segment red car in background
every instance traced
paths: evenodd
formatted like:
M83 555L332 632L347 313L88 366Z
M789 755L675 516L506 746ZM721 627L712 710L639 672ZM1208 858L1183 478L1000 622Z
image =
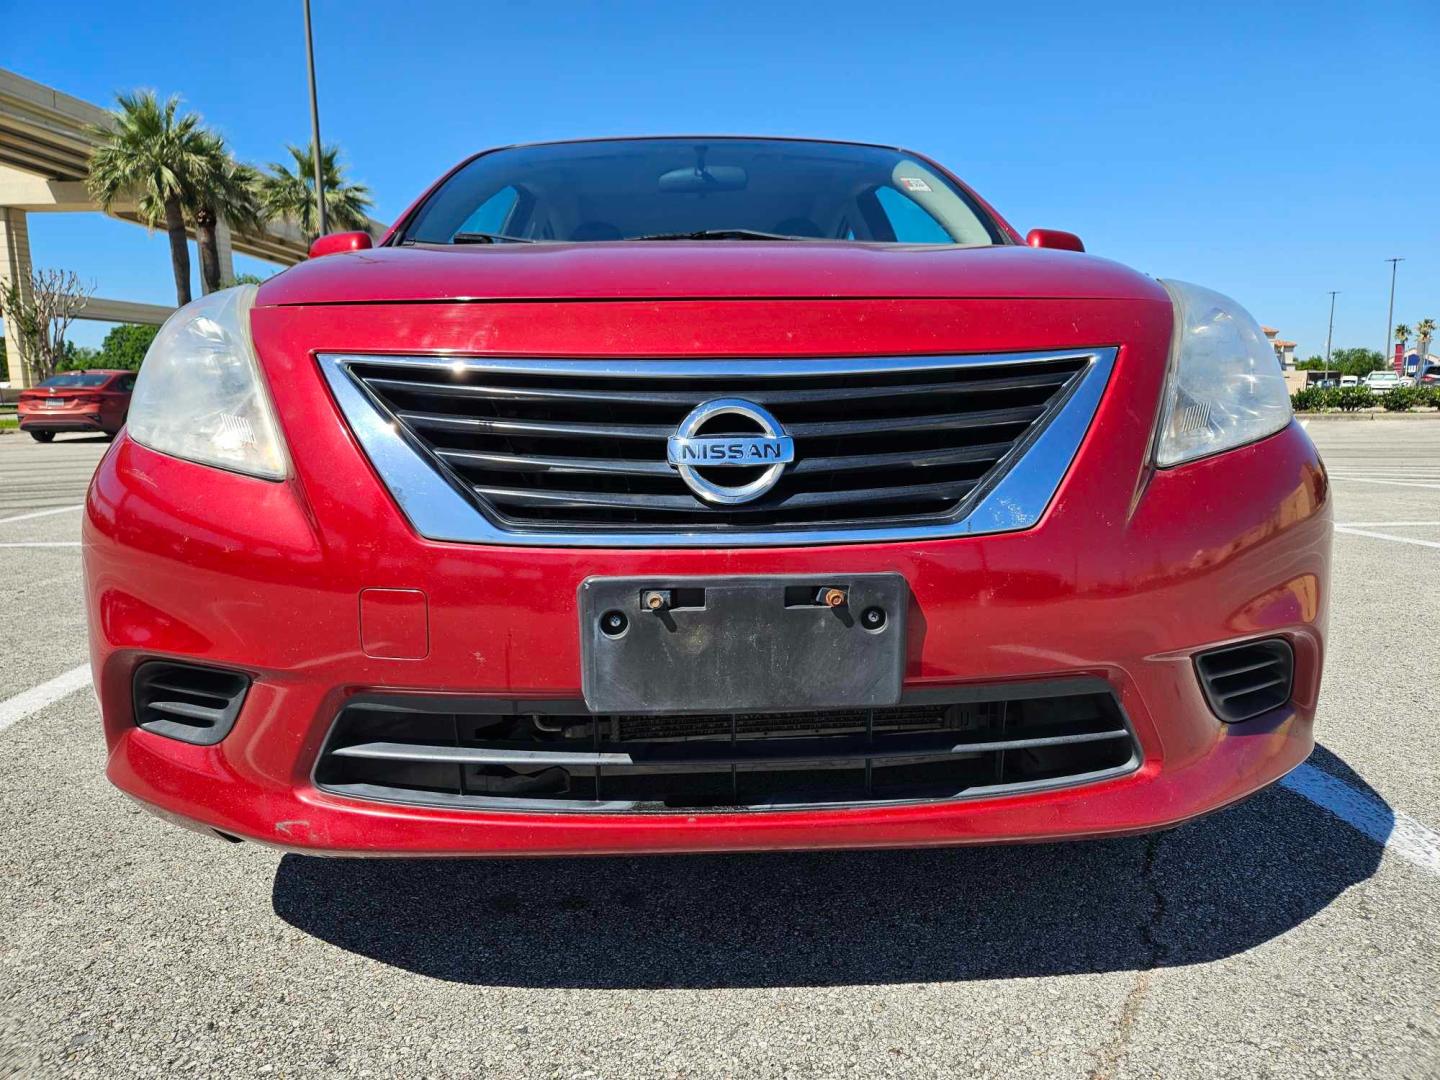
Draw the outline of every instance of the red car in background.
M114 437L126 421L136 380L136 372L123 370L88 369L57 374L22 392L18 397L17 410L20 430L28 433L38 442L51 442L59 432L92 432Z
M648 138L507 147L462 162L373 246L364 233L321 237L310 260L263 283L210 294L175 313L148 351L128 424L92 480L83 531L92 656L114 783L165 818L226 837L328 854L554 854L927 845L1096 837L1163 829L1239 800L1280 778L1310 754L1329 596L1331 513L1327 478L1260 327L1233 299L1088 256L1070 233L1016 231L939 164L895 147L785 139Z

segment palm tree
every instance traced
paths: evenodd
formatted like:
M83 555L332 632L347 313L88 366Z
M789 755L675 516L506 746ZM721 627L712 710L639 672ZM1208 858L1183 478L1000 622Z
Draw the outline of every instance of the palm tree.
M201 167L197 169L187 201L189 215L194 223L204 291L213 292L225 285L221 278L217 236L218 223L222 219L232 226L252 229L260 227L261 213L258 198L258 173L250 167L237 162L229 152L221 136L206 131L204 138L205 155Z
M293 171L284 164L272 163L268 166L271 174L260 177L260 204L266 216L289 219L298 226L307 243L312 242L318 234L314 180L314 161L310 150L288 145L288 150L293 160ZM333 145L324 148L321 155L322 174L328 223L340 229L363 230L368 228L369 222L366 211L373 205L368 187L346 182L343 167L338 162L339 147Z
M108 210L119 200L134 196L140 220L152 229L163 222L169 238L177 301L181 306L191 301L190 263L184 213L195 175L207 153L206 135L197 114L179 115L179 98L173 95L162 105L152 90L118 95L111 126L91 128L91 135L99 141L90 156L87 188L102 209Z
M1411 333L1411 328L1407 325L1402 323L1395 326L1393 333L1394 339L1401 347L1402 353Z
M1415 331L1417 338L1417 347L1420 357L1420 362L1423 367L1436 326L1435 320L1431 318L1425 318L1418 322Z

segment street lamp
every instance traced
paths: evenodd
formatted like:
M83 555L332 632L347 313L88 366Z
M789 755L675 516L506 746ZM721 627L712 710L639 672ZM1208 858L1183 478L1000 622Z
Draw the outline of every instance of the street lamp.
M1327 373L1326 378L1328 378L1328 372L1330 367L1331 353L1331 348L1333 337L1333 326L1335 307L1335 298L1339 290L1329 292L1331 299L1330 306L1329 327L1327 331L1327 342L1325 354L1325 366Z
M1398 268L1398 262L1406 260L1402 257L1396 257L1385 260L1392 265L1392 277L1390 289L1389 309L1387 313L1387 321L1385 341L1385 347L1381 353L1387 357L1393 356L1391 345L1393 338L1393 312L1396 276Z
M311 19L310 0L303 0L309 92L313 147L313 163L317 209L317 236L324 236L328 231L321 157L322 157Z

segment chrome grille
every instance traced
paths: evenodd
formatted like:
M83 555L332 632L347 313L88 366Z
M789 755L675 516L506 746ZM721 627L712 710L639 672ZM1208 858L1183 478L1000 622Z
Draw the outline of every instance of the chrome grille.
M823 359L652 360L434 357L321 353L316 359L338 405L372 464L415 529L429 539L500 544L614 547L817 544L935 538L1015 531L1038 523L1080 447L1116 363L1116 347L1040 353ZM735 393L774 413L795 437L796 459L768 497L742 506L715 507L697 500L666 461L666 441L691 405ZM722 484L743 483L744 469L729 469Z
M953 520L1008 467L1057 410L1096 358L1089 352L1048 356L896 358L855 361L614 362L610 361L437 360L409 357L346 357L345 369L435 469L505 529L652 531L679 528L695 531L885 525ZM728 396L768 407L795 440L797 458L768 495L744 505L712 506L695 497L666 459L666 440L695 405ZM746 470L729 469L723 482L742 483Z

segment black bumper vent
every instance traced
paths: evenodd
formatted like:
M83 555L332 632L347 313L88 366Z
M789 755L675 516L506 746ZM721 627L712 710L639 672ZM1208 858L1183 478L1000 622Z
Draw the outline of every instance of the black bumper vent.
M1287 703L1292 695L1294 656L1290 643L1276 638L1205 652L1196 657L1197 671L1209 705L1221 720L1232 723L1248 720Z
M1067 681L1039 691L1009 686L986 698L927 695L893 708L752 714L664 715L595 715L574 703L368 697L351 702L337 718L316 768L316 786L333 793L383 801L468 808L606 812L771 809L945 800L1092 781L1128 772L1139 765L1139 749L1114 696L1094 680Z
M944 520L1011 464L1030 438L1049 421L1092 359L1088 353L913 370L896 360L864 372L655 376L618 375L597 362L598 372L460 369L373 356L352 363L351 372L439 470L505 528L517 529L637 531L873 525ZM768 408L795 439L798 457L769 494L745 505L713 506L696 497L666 460L667 439L697 404L718 398L741 398ZM711 470L715 481L736 485L752 478L750 470ZM735 433L723 426L705 434Z
M232 671L153 660L139 666L134 677L134 715L137 726L147 731L196 745L215 745L228 734L238 715L250 684L249 676Z

